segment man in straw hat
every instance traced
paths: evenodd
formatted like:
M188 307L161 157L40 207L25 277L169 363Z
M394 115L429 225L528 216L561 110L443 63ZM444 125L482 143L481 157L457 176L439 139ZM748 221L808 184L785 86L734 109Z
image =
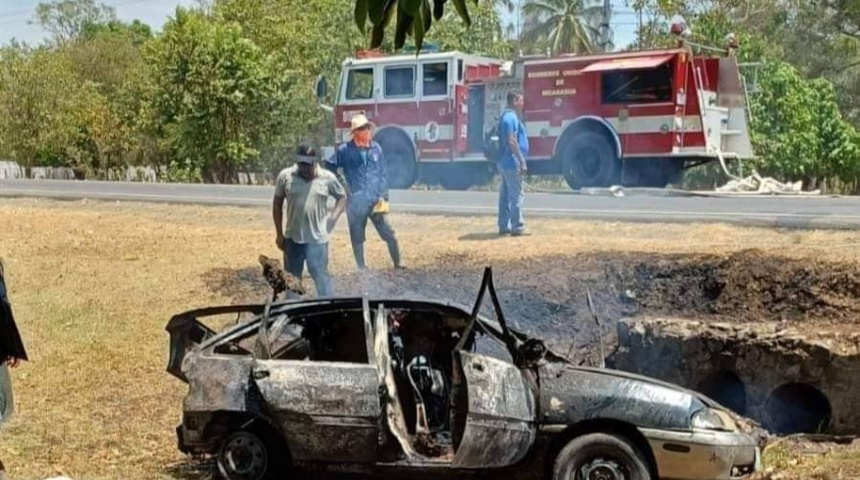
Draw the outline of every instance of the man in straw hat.
M316 152L310 145L300 145L296 152L296 164L281 171L277 178L273 201L273 218L276 230L276 244L284 253L284 269L298 279L302 278L305 262L315 285L318 297L330 297L332 293L331 282L328 270L329 253L328 248L329 236L345 207L346 199L346 191L334 174L318 167L316 160ZM336 199L335 208L329 216L327 201L331 197ZM285 199L287 216L286 228L283 227L283 208Z
M365 234L368 218L372 222L379 235L386 243L395 268L403 268L397 236L388 219L388 183L385 159L380 145L372 140L373 126L364 115L360 114L353 117L351 121L351 140L340 145L333 156L326 161L326 168L334 172L342 168L349 192L347 207L347 214L350 238L356 263L359 269L366 268L364 253Z
M22 360L28 360L27 354L15 323L6 283L3 261L0 257L0 424L7 422L14 413L14 402L10 375L8 367L16 368ZM6 480L5 466L0 459L0 480Z

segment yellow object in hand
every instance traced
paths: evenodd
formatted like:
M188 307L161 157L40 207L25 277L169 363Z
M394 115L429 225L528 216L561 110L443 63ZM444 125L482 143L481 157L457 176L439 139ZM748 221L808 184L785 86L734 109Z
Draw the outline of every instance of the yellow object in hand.
M388 213L389 211L389 203L383 199L380 199L374 206L372 213Z

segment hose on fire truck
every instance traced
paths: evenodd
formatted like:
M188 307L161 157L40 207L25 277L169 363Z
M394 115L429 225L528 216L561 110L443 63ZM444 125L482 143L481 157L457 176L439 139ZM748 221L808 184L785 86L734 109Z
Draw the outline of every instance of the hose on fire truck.
M802 191L802 181L787 183L780 182L770 177L761 177L755 169L752 170L752 174L746 177L742 178L731 173L727 167L724 156L721 150L716 151L722 171L731 179L725 185L716 188L716 192L722 193L751 194L779 194L802 195L819 195L821 190L816 190L808 192Z
M770 177L762 177L754 168L750 176L742 177L731 172L721 151L716 151L720 167L729 180L725 185L718 187L713 191L696 191L667 188L645 188L627 189L618 184L607 188L585 188L578 191L566 189L558 189L539 187L524 180L523 185L525 190L537 193L578 195L609 195L617 197L622 197L632 193L666 196L724 196L747 195L820 195L820 189L804 193L801 181L788 183L780 182Z

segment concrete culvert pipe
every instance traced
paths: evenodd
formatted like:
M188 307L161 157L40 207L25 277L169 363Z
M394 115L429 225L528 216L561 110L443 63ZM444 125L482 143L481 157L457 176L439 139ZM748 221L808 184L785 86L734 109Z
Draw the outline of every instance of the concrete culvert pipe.
M722 405L741 415L746 415L747 411L747 399L746 388L743 382L734 372L727 370L720 370L711 373L699 383L697 390L716 401Z
M766 416L765 427L773 433L784 435L799 433L824 433L829 429L832 413L830 401L820 390L808 384L802 383L789 383L776 388L769 397L766 404Z

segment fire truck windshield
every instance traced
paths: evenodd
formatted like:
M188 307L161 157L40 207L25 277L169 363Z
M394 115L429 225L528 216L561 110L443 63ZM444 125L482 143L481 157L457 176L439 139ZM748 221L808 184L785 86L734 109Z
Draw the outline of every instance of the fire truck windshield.
M349 70L347 77L347 83L345 95L345 100L371 99L373 96L373 67L359 68Z

